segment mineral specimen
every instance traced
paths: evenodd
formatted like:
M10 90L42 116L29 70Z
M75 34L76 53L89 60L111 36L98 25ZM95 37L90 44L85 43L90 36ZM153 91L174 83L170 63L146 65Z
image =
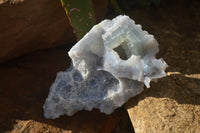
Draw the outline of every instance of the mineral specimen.
M156 59L155 54L159 51L158 44L153 35L148 34L148 32L142 30L140 25L136 25L134 21L127 16L120 15L112 20L105 20L92 28L68 53L72 60L72 65L68 70L58 73L55 81L51 86L49 95L43 107L44 109L44 117L53 119L57 118L61 115L65 114L70 116L80 110L91 110L94 108L100 109L100 111L110 115L116 108L121 106L132 97L141 93L144 89L144 84L149 87L150 80L160 78L166 75L165 72L167 65L163 59Z

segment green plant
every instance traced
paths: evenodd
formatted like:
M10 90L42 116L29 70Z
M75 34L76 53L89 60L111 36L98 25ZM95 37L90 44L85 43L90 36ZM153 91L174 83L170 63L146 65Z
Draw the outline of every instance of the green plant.
M61 0L61 2L64 8L72 26L74 29L74 33L76 34L77 40L80 40L92 27L96 22L95 17L94 11L92 3L92 0Z
M93 1L91 0L61 0L61 2L64 8L72 26L74 30L74 32L77 38L77 40L80 40L92 27L92 26L96 24L95 13L93 6ZM160 0L123 0L130 5L134 5L135 4L143 6L147 6L151 5L151 3L155 4L159 4L160 2ZM118 14L124 14L124 12L121 8L119 4L121 0L108 0L110 4Z

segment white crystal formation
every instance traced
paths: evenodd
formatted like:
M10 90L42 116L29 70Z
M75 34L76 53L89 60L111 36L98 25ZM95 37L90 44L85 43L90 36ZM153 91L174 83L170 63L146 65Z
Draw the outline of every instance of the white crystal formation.
M163 59L156 59L155 54L159 51L158 44L153 35L148 34L148 32L142 30L140 25L136 25L134 21L127 16L120 15L112 20L105 20L92 28L68 53L72 60L72 65L68 70L58 73L55 81L51 86L49 95L43 107L44 109L44 117L53 119L57 118L61 115L65 114L69 116L80 110L91 110L94 108L100 109L100 111L110 115L116 108L121 106L132 97L133 97L139 94L144 90L143 86L150 87L150 80L160 78L166 75L165 72L167 65Z

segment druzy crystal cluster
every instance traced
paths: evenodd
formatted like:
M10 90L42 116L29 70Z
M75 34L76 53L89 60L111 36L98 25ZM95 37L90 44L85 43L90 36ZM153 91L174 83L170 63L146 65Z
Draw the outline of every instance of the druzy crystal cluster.
M142 30L140 25L136 25L134 21L127 16L121 15L111 20L104 20L100 23L96 25L74 46L71 49L68 53L72 61L71 67L63 72L58 72L55 82L51 86L49 95L43 107L45 117L53 119L65 114L70 116L80 110L91 110L96 108L105 113L108 114L112 113L115 109L121 106L132 97L133 97L139 94L144 90L143 86L150 87L150 80L160 78L166 75L165 72L167 65L163 59L156 59L155 54L159 51L157 42L153 35L148 34L148 32Z

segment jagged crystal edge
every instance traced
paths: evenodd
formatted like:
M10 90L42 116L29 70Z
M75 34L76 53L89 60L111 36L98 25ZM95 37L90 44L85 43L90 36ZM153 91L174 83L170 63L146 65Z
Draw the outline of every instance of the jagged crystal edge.
M111 20L105 20L95 26L74 46L71 49L68 53L72 60L72 64L70 68L63 72L58 72L55 82L51 86L49 95L43 107L45 117L53 119L65 114L70 116L80 110L91 110L96 108L105 113L108 114L112 113L115 109L121 106L132 97L142 93L144 84L148 87L150 87L150 80L160 78L166 76L165 71L167 65L163 59L156 59L155 54L159 51L157 42L153 35L148 34L148 32L142 30L140 25L136 25L135 22L125 15L121 15Z

